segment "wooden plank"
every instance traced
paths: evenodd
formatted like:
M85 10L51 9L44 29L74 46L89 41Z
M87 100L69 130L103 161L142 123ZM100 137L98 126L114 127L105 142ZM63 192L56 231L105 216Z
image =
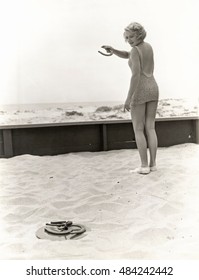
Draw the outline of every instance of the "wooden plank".
M108 124L107 127L107 132L108 146L108 150L116 149L135 148L136 148L136 145L134 133L133 129L132 124L131 122L127 123L123 123L115 124L117 123Z
M51 155L62 154L70 152L91 151L98 151L102 149L101 139L99 126L95 125L91 125L89 126L73 126L59 127L31 128L15 129L13 132L13 139L14 155L26 154L41 155Z
M118 124L131 123L131 119L126 119L122 120L110 120L92 121L72 122L54 123L27 124L17 125L0 125L0 129L8 129L27 128L48 127L52 127L69 126L80 126L91 125L110 124ZM163 122L167 121L170 122L174 121L193 120L199 120L199 117L174 117L170 118L156 118L156 122Z
M165 147L186 143L194 143L195 141L194 133L195 133L192 120L185 120L181 121L174 121L172 122L168 121L162 122L160 123L156 122L156 129L158 140L159 146L161 147Z
M125 141L119 142L121 141L116 141L111 143L111 150L127 149L135 149L137 148L136 141L134 140L130 141ZM110 151L110 148L109 149Z

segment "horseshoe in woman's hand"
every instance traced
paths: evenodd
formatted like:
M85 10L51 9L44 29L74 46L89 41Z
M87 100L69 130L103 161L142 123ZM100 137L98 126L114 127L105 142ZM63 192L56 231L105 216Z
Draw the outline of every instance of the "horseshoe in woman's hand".
M105 56L109 56L113 55L113 51L112 50L107 48L104 46L100 47L104 49L105 49L107 53L103 53L102 51L98 51L99 53Z

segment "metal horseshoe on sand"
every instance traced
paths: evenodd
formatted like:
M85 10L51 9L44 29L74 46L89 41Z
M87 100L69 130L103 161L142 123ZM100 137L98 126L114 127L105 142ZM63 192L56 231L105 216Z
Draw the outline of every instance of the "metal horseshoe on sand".
M58 221L54 222L46 223L46 225L39 229L38 230L36 233L37 238L42 239L58 240L77 239L83 237L82 235L85 231L86 233L86 229L83 225L79 224L73 224L73 222L69 221Z

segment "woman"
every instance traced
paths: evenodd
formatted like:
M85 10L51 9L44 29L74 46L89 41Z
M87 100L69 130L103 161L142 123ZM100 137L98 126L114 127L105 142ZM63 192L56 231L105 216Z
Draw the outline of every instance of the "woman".
M155 118L157 109L159 94L158 86L153 75L154 68L153 51L151 45L148 43L144 42L147 33L141 24L135 22L128 25L125 29L124 36L125 40L129 43L132 48L130 52L117 50L110 46L103 46L108 53L113 53L119 57L129 59L128 61L132 74L127 98L124 105L124 111L126 110L131 112L132 122L137 146L141 161L141 166L130 172L137 172L141 174L147 174L151 171L157 171L156 165L157 141L157 137L155 129ZM148 163L147 148L147 144L150 152L150 160Z

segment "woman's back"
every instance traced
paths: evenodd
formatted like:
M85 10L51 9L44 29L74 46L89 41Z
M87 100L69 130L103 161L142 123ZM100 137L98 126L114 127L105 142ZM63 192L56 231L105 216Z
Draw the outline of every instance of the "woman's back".
M159 94L158 86L153 75L154 66L153 53L152 47L147 43L144 42L134 47L138 51L140 63L140 76L139 81L135 90L132 95L131 102L132 105L146 103L150 101L158 100Z
M144 42L137 46L136 47L137 51L138 49L139 54L141 67L141 71L145 76L149 77L153 75L154 67L153 51L151 46L149 46L151 45L145 42Z

